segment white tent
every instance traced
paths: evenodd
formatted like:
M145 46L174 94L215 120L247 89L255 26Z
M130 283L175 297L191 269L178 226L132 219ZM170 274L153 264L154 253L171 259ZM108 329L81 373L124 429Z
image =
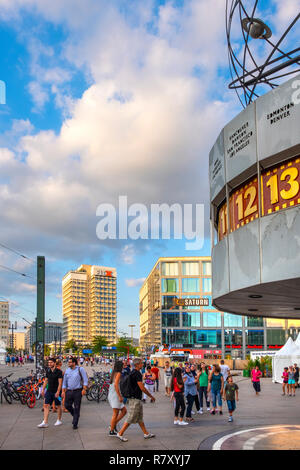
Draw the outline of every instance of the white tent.
M298 343L293 341L292 338L289 338L284 346L273 356L272 361L272 382L283 383L282 375L284 368L294 364L295 363L300 365L300 338L298 337L296 341L299 339Z
M299 333L297 338L296 339L294 343L298 346L299 349L300 347L300 333Z

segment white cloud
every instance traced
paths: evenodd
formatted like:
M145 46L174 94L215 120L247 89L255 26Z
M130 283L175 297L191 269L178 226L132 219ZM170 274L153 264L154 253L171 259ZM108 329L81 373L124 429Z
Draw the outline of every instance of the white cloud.
M125 282L128 288L129 287L137 287L142 285L146 278L140 278L136 279L126 279Z
M96 207L103 202L116 203L120 194L127 194L129 203L208 202L208 156L209 150L232 108L231 104L213 99L214 93L224 89L224 80L220 75L220 68L226 64L224 24L224 5L218 0L187 1L182 9L175 9L170 1L160 7L158 19L152 15L152 2L133 2L127 19L117 9L118 2L92 2L47 0L0 0L0 16L22 18L22 7L33 13L34 8L48 20L65 26L67 35L62 54L70 66L84 69L92 82L80 99L75 100L60 93L62 85L70 79L70 71L61 67L62 56L56 59L53 49L46 44L29 42L33 79L29 86L37 109L41 109L54 93L58 104L69 111L58 134L50 130L33 133L29 122L28 135L21 136L14 149L0 149L0 172L6 179L0 181L0 209L7 234L11 232L9 227L17 227L22 230L28 244L33 245L33 240L59 256L67 256L71 250L79 256L78 245L85 244L92 251L99 242L96 238ZM121 259L124 263L133 264L137 249L126 241L122 248ZM49 59L49 69L41 68L40 61L41 57ZM149 33L148 21L153 21L157 34ZM199 68L200 72L195 75L194 68ZM122 247L121 242L112 246Z
M128 264L133 264L135 260L136 252L133 244L129 244L125 245L121 252L121 259L123 263Z

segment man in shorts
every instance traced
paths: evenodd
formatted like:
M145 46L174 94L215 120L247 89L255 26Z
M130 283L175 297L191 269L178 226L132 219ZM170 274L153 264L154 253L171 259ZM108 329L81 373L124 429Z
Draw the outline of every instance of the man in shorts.
M128 412L125 423L120 431L116 435L120 440L124 442L129 441L123 435L130 425L134 423L138 423L142 430L144 434L144 438L147 439L155 437L155 435L148 432L145 426L143 419L143 415L142 392L143 392L150 397L152 403L156 400L151 394L145 387L143 383L143 379L142 375L140 371L143 366L143 362L141 358L136 358L133 362L134 369L131 372L129 376L130 378L130 387L131 393L127 403L128 408Z
M62 416L62 410L61 405L60 394L62 387L62 382L63 376L62 371L56 368L56 362L54 358L49 358L48 363L49 369L47 369L46 376L41 394L44 396L45 400L43 408L44 410L44 418L41 424L38 425L39 428L48 428L48 419L50 407L54 401L57 408L57 420L54 425L58 426L62 424L61 418ZM46 393L45 394L45 390L47 385L48 385Z

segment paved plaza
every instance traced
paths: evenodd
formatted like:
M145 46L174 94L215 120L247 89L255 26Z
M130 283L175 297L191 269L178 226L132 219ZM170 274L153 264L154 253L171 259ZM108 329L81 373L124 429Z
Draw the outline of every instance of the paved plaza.
M272 383L271 379L262 379L262 394L256 398L250 379L239 376L234 378L240 389L239 398L233 424L228 422L227 406L223 406L224 416L210 414L206 412L202 415L194 415L196 421L188 426L181 427L173 425L173 406L169 399L164 396L162 384L160 392L155 394L157 401L153 404L148 402L144 407L145 422L148 430L157 436L153 439L145 441L138 425L131 425L126 434L128 442L124 443L113 437L108 437L108 428L111 417L111 408L107 402L88 402L85 397L82 402L81 413L78 430L72 430L70 414L63 414L63 426L53 427L57 414L50 414L48 429L38 429L37 425L42 421L42 401L38 402L35 408L31 409L16 402L11 405L4 402L0 405L0 450L65 450L69 449L104 450L178 450L273 449L300 449L300 389L296 397L281 397L281 385ZM4 376L13 370L15 377L28 375L31 365L13 369L0 366L0 375ZM87 374L92 375L91 367Z

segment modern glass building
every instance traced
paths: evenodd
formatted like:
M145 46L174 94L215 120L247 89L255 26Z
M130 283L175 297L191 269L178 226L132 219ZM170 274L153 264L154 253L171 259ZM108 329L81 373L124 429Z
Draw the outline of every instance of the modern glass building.
M167 347L180 348L192 348L205 351L207 356L218 355L244 358L254 350L273 350L280 349L285 342L288 336L295 337L300 330L300 321L275 319L237 315L219 311L212 306L212 298L211 257L170 257L159 258L140 290L140 345L146 351L150 351L153 346L162 344ZM185 305L179 305L184 300Z

